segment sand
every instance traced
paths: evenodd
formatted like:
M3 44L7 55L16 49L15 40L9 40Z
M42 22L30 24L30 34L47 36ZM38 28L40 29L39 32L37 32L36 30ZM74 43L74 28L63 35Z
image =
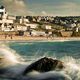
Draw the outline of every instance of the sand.
M38 37L26 36L11 36L13 37L9 36L5 37L5 35L0 35L0 41L71 41L69 40L73 41L77 40L75 41L80 41L80 37L52 37L54 38L48 37L49 38L45 37Z

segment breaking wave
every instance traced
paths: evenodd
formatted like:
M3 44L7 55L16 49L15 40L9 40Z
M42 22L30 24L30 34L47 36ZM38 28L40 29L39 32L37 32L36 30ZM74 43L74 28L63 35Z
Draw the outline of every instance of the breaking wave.
M29 64L31 64L31 63L36 61L40 58L42 57L37 57L37 53L36 52L35 57L33 56L30 58L28 58L28 56L24 57L29 59L28 61L27 59L25 60L23 56L22 56L14 50L10 48L10 47L3 44L0 44L1 45L0 48L0 80L8 79L11 80L80 80L80 61L79 57L78 59L76 59L71 56L63 56L59 58L58 59L62 61L63 62L64 62L65 67L66 68L60 71L52 71L44 73L37 72L35 71L28 73L28 75L24 76L22 74ZM51 58L56 58L57 60L56 54L55 57L52 56ZM46 53L43 55L46 56Z

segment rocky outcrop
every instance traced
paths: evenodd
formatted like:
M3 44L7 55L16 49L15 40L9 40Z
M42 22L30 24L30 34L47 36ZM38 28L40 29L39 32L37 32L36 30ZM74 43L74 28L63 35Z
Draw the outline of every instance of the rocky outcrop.
M23 75L28 74L26 73L36 70L34 71L43 72L47 72L53 70L57 70L55 69L60 70L64 68L63 62L60 61L55 59L45 57L43 58L42 58L28 66L24 72L23 71Z

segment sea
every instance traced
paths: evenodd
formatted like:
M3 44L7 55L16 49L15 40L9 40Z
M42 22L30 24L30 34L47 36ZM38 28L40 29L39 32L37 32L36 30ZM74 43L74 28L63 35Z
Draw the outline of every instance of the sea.
M7 41L9 42L0 42L0 80L80 80L80 41L42 41L44 42L39 41L35 42L36 41L15 41L11 42ZM63 62L66 66L64 70L58 71L52 71L44 73L37 72L35 71L24 76L22 74L27 67L29 65L43 57L49 57L55 59L57 59ZM61 77L65 77L64 79Z

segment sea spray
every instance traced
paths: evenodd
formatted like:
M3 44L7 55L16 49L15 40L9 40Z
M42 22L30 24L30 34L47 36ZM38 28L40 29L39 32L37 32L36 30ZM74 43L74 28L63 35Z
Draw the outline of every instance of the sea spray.
M27 75L27 76L22 78L21 80L73 80L70 78L71 77L62 72L52 71L44 73L40 73L35 71L31 72ZM19 80L20 80L20 79L19 78Z
M5 49L11 53L8 54L12 54L16 57L13 59L11 60L12 59L8 59L10 60L13 62L8 66L10 66L12 67L8 69L10 70L8 70L10 74L9 75L7 78L9 77L10 78L11 76L16 78L15 79L9 79L12 80L30 80L28 79L32 80L31 79L29 76L20 76L19 74L23 73L23 71L27 68L28 64L27 63L31 64L32 62L36 61L44 56L50 57L54 59L55 58L62 61L63 63L64 61L65 67L66 68L61 71L65 76L66 74L69 75L72 79L73 80L80 80L80 53L79 55L80 50L80 46L79 44L80 42L59 42L61 43L57 42L52 42L48 43L50 42L46 43L48 42L44 43L46 42L40 43L35 43L30 45L26 44L25 45L26 41L24 44L22 42L20 46L19 43L21 42L17 43L13 42L15 43L8 44L7 42L8 46L5 46L4 43L0 45L1 50L2 49ZM47 72L49 73L44 73L36 74L38 73L33 72L32 74L28 74L32 76L32 77L35 76L35 79L37 74L38 76L36 77L38 78L33 80L36 80L43 76L45 79L46 77L46 76L53 74L52 77L55 73L56 74L55 72L51 71L53 73ZM57 71L57 72L60 76L61 73ZM23 55L24 56L26 60L23 59ZM24 61L26 61L25 63L24 65ZM4 50L1 51L4 52ZM17 79L18 76L19 79ZM20 59L22 58L23 60ZM8 56L7 58L9 58ZM33 74L35 73L35 75ZM48 76L50 77L52 76L50 76ZM23 78L25 77L25 79ZM67 55L69 56L66 56ZM15 62L14 60L15 59ZM14 66L11 66L12 65Z
M41 77L48 79L48 78L54 76L54 74L58 73L57 77L61 74L67 75L71 77L71 79L69 80L80 80L80 60L76 59L71 56L65 56L59 59L63 62L64 62L65 67L61 72L57 71L53 71L46 73L42 73L38 74L34 75L34 74L30 74L35 76L33 77L38 78L36 79L38 80L39 77L41 80L42 80ZM55 58L53 57L52 57L53 59ZM54 79L56 80L58 78ZM34 71L33 73L35 73ZM52 76L51 74L52 72ZM38 76L36 77L36 76L36 75ZM56 57L56 59L57 59L57 58ZM43 76L44 75L46 76ZM49 77L49 75L50 75L50 76ZM55 77L53 77L53 78L54 78Z
M20 65L22 61L20 61L24 59L13 50L9 48L9 47L4 45L3 43L0 47L0 59L1 57L0 63L0 67L3 66L10 66L20 63Z
M79 64L80 60L74 58L69 56L64 56L64 57L60 59L64 62L65 66L64 72L69 75L71 76L72 80L80 80L80 76L79 78L80 74L80 62Z

